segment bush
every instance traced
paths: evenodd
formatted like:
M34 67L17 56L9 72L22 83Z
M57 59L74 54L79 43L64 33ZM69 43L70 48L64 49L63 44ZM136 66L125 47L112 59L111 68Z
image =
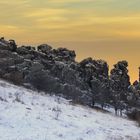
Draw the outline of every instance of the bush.
M135 109L130 112L127 112L127 115L129 119L137 121L140 127L140 110Z

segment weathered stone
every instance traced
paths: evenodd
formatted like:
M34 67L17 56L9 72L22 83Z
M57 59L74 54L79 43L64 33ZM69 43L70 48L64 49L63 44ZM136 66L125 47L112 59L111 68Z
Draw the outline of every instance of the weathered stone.
M17 48L17 46L15 40L9 40L9 45L11 49L11 51L14 51L15 52Z
M37 48L37 50L43 53L47 53L51 51L52 49L52 47L47 44L41 44L43 45L39 45Z
M52 52L53 56L56 61L75 61L75 57L76 57L75 51L72 51L65 48L60 48L52 50Z
M11 50L9 43L9 41L6 41L3 36L1 39L0 37L0 50Z
M23 46L20 47L18 47L16 51L17 51L18 54L22 55L26 55L30 53L29 51L30 50Z
M93 101L92 87L92 83L95 77L101 80L108 76L108 66L106 62L101 60L92 60L92 58L86 59L79 63L74 61L76 56L75 51L69 50L65 48L52 49L52 47L46 44L44 44L37 47L37 51L36 49L30 46L22 46L14 49L16 50L8 49L9 50L0 49L0 77L21 85L25 85L25 83L32 86L38 90L42 90L48 93L48 92L62 95L76 102L88 105L91 105ZM11 41L10 48L12 45L16 45L14 41Z
M0 48L1 50L5 50L16 51L17 47L17 46L14 40L11 40L7 41L2 37L0 40Z

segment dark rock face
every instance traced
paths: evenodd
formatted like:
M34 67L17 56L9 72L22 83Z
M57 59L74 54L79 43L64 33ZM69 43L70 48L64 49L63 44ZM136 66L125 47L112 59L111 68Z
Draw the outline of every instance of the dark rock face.
M124 108L124 107L127 102L127 105L139 108L140 106L140 84L137 80L131 87L130 84L130 79L128 73L128 63L125 61L119 61L114 67L111 71L110 77L108 73L109 69L107 62L100 60L94 60L91 58L87 58L78 63L75 60L76 56L75 51L64 48L53 49L52 47L46 44L43 44L37 47L37 51L33 46L22 46L17 48L16 44L14 40L6 41L3 37L0 40L0 78L7 80L14 83L14 84L26 86L26 87L44 91L47 93L60 95L68 99L72 99L74 102L90 106L94 105L95 102L100 104L103 108L105 104L110 104L114 106L115 110Z
M39 46L38 45L37 50L43 53L47 53L46 54L50 52L52 49L52 47L46 44L43 44Z
M57 94L65 97L66 98L71 99L75 102L76 102L87 105L91 105L92 103L93 98L93 94L87 82L85 82L86 77L85 79L81 75L82 68L84 72L84 70L80 64L75 61L75 59L76 55L74 51L69 50L65 48L52 49L52 47L46 44L41 45L37 47L37 51L34 47L28 46L23 46L16 48L12 49L9 47L14 46L16 46L16 43L12 40L9 42L2 39L0 42L0 77L4 79L12 82L19 85L30 85L36 89L45 91L47 93Z
M32 51L36 49L35 48L30 46L20 46L22 47L18 47L16 51L18 54L23 55L31 54Z
M52 52L52 57L57 61L75 61L75 57L76 57L75 51L71 51L65 48L59 48L57 49L53 49Z
M12 40L6 41L3 36L1 39L0 37L0 48L4 50L16 51L17 47L17 46L14 40Z

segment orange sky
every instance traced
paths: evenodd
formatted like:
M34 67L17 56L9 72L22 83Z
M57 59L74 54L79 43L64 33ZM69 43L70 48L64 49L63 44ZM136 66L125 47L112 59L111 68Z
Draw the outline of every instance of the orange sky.
M117 41L109 42L106 41L102 42L65 42L49 43L52 44L54 46L59 47L64 46L62 47L66 47L70 49L74 49L76 52L77 56L77 60L79 61L90 56L95 59L103 59L107 61L109 65L110 69L114 67L112 66L119 61L122 60L127 60L129 63L129 73L131 77L131 82L133 82L136 80L138 80L138 68L140 63L139 62L140 58L139 53L139 43L137 42L124 42L126 41L119 42L119 46L118 48L118 43Z
M131 82L138 78L138 68L140 65L140 58L139 54L140 50L140 0L74 0L4 0L6 1L0 0L0 30L1 36L4 36L8 39L12 38L17 40L18 44L27 44L36 45L42 43L48 43L55 47L65 47L76 50L77 56L77 60L80 61L80 60L90 56L96 59L104 59L107 61L111 69L113 64L120 60L128 60L129 64L129 69L131 77Z

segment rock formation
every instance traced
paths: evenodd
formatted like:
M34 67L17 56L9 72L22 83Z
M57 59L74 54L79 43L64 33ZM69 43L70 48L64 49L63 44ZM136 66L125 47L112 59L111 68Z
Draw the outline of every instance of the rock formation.
M16 49L16 44L14 40L6 41L3 37L0 41L0 77L4 79L12 82L19 85L23 85L25 86L30 85L30 87L45 91L47 93L56 94L56 93L81 104L92 105L93 95L92 91L90 87L90 82L86 79L90 78L88 76L88 70L91 71L94 69L90 68L83 67L82 63L77 63L75 60L76 55L74 51L69 50L65 48L62 48L54 49L50 46L46 44L43 44L37 47L37 51L34 47L29 46L25 46L17 47ZM105 72L101 73L98 69L102 64L103 63L95 65L99 65L98 66L95 72L93 73L98 73L98 75L101 75ZM83 74L81 73L84 72Z
M29 88L36 88L34 89L45 91L46 93L55 94L62 96L68 99L72 99L74 102L90 106L94 105L95 102L99 103L103 108L105 104L113 104L118 107L124 101L128 101L127 98L133 96L134 91L140 91L138 87L139 83L135 84L135 86L130 87L129 77L127 68L128 64L126 61L121 61L117 63L111 71L111 75L110 78L108 73L109 69L107 62L100 60L94 60L91 58L87 58L78 63L75 60L76 56L75 51L64 48L53 49L49 44L43 44L36 47L29 46L25 46L17 47L16 42L13 40L6 41L3 37L0 40L0 78L4 79L19 85L25 86ZM130 93L130 96L125 94ZM114 102L109 102L112 100ZM120 103L119 105L116 103Z

